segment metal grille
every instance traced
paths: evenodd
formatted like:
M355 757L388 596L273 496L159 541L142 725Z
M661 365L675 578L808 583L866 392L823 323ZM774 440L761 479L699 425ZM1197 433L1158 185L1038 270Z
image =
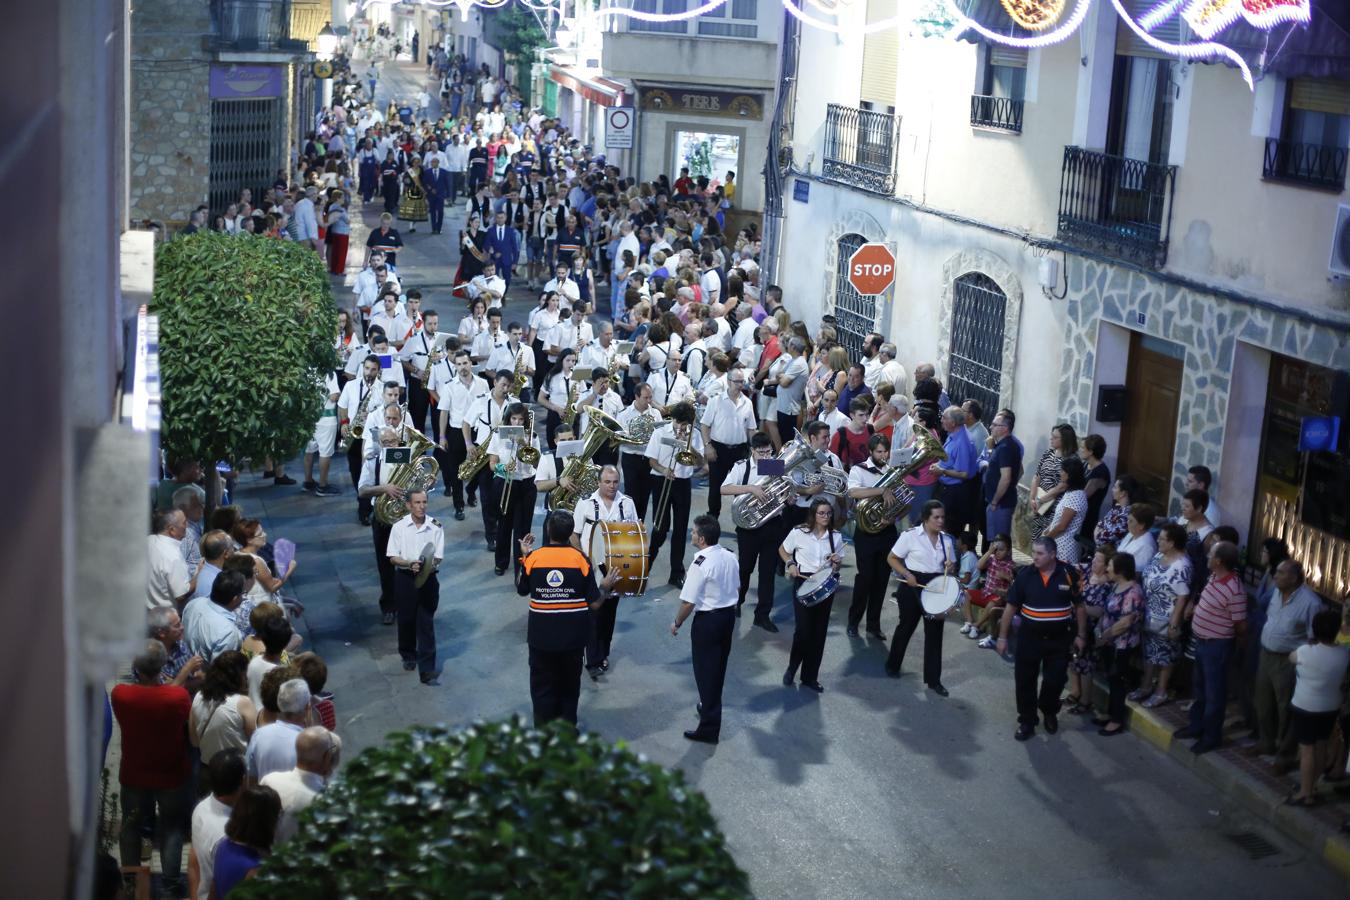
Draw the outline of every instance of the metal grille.
M1299 143L1272 138L1267 138L1263 171L1263 177L1269 180L1293 182L1333 190L1338 192L1344 189L1347 164L1347 152L1346 148Z
M1160 267L1166 262L1176 170L1176 166L1158 164L1067 146L1063 161L1059 207L1058 232L1061 237L1099 247L1109 253L1146 265Z
M849 258L867 241L864 236L857 234L846 234L839 239L834 308L835 324L838 340L848 353L850 360L861 360L864 340L874 329L876 314L876 305L874 297L861 295L853 288L848 279Z
M1023 108L1024 104L1021 99L984 95L971 95L971 125L1019 133L1022 131Z
M1003 351L1006 296L994 281L982 273L968 273L955 280L947 390L952 402L958 404L970 399L978 401L987 416L999 408Z
M1246 853L1249 859L1258 860L1277 855L1281 852L1278 847L1259 834L1252 832L1243 832L1224 835L1227 839L1235 844Z
M894 115L829 103L827 109L822 174L827 178L869 191L889 195L895 191L895 174L897 119Z
M243 188L251 188L256 202L284 163L285 133L280 100L272 98L257 100L217 100L212 102L210 159L209 200L211 212L222 212L229 203L234 202Z

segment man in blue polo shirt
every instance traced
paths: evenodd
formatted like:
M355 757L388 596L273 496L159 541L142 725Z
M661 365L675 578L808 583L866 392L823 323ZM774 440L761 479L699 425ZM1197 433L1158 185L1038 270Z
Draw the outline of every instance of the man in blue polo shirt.
M976 513L976 501L971 489L978 485L976 478L978 471L977 452L966 428L964 411L959 406L949 406L942 415L942 426L948 435L944 446L947 458L934 464L931 470L939 475L940 497L946 509L945 531L956 536L961 536L973 521Z
M1017 485L1022 473L1023 450L1020 444L1013 435L1015 416L1011 410L1001 409L990 423L990 435L994 442L989 454L983 481L983 499L987 524L986 535L991 542L998 535L1011 535L1013 514L1018 500Z

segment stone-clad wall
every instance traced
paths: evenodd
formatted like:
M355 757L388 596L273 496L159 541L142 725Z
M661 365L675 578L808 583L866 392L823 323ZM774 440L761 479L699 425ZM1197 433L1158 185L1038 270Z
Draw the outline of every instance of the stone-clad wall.
M175 230L185 223L191 210L206 201L208 189L211 112L209 93L210 56L204 48L204 38L211 30L207 0L137 0L132 17L132 45L130 118L131 220L154 219Z
M1071 255L1068 259L1068 292L1065 325L1065 363L1059 387L1059 410L1080 434L1087 430L1091 417L1099 322L1104 321L1178 344L1185 349L1177 438L1175 447L1171 491L1174 498L1183 494L1187 467L1203 463L1218 473L1222 456L1236 346L1238 340L1276 353L1335 369L1350 370L1350 343L1341 332L1219 295L1184 288L1129 269ZM1145 314L1144 325L1139 324L1139 313Z

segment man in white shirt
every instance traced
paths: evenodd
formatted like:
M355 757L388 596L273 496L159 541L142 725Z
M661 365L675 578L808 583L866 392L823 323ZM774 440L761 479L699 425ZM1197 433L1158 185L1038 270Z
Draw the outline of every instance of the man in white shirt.
M434 614L439 604L439 584L434 569L438 568L444 556L444 535L440 523L427 515L427 492L415 489L407 492L405 500L408 513L391 527L386 554L395 571L395 595L398 632L398 649L405 671L418 670L421 684L438 687L439 681L436 666L436 644L434 630ZM424 549L429 543L435 556L431 563L434 572L419 586L416 582L423 564L422 557Z
M413 327L412 321L397 310L399 295L387 289L382 298L382 308L371 315L370 326L376 326L382 329L394 349L401 349Z
M297 818L323 791L339 762L342 744L340 737L320 725L304 728L295 739L295 767L287 771L274 772L261 779L261 785L275 790L281 801L281 815L276 827L274 846L284 843L298 832Z
M593 407L617 419L623 410L623 402L617 391L613 388L608 370L598 367L586 372L582 372L579 368L575 370L578 380L591 380L591 387L578 398L577 407L581 411L578 435L583 437L591 425L591 414L583 411L588 407ZM592 458L592 462L601 465L618 463L618 449L606 443Z
M795 431L804 398L804 394L809 368L805 356L806 343L801 337L795 335L782 342L787 352L788 359L777 381L777 393L774 404L780 440L780 444L789 440Z
M338 401L341 395L337 375L332 371L327 371L324 381L324 406L304 455L304 466L305 478L303 484L305 490L314 491L317 496L332 496L340 493L340 489L330 484L328 479L332 457L335 453L338 439ZM313 465L316 454L319 460L319 475L317 483L313 478Z
M456 134L451 136L451 142L446 149L447 165L451 180L451 191L449 199L450 204L454 202L465 185L465 174L468 168L468 154L469 148L466 142L461 142L460 135Z
M286 771L294 767L296 756L296 738L305 726L309 712L311 697L308 686L304 680L296 678L282 684L278 692L279 720L257 728L249 741L245 757L249 776L255 784L271 773Z
M651 566L670 533L671 537L671 558L669 584L682 588L685 576L684 555L692 496L691 481L694 475L706 469L702 436L695 426L692 402L682 401L669 406L670 421L656 428L647 444L646 455L653 474L651 478L652 492L656 499L651 541ZM695 465L682 464L675 457L686 449L690 448L697 458Z
M492 387L489 393L475 401L470 407L462 426L462 431L468 456L474 454L478 447L489 442L493 433L493 428L501 423L510 399L508 393L512 385L512 374L508 369L489 375ZM499 508L497 503L491 502L492 492L491 486L493 474L487 465L482 465L474 475L478 494L482 501L480 505L488 549L495 551Z
M694 397L693 387L687 375L680 371L682 356L679 350L673 350L666 355L664 369L651 373L646 382L652 389L652 402L665 416L670 417L670 410L675 404L686 401L692 402Z
M713 517L705 515L696 518L693 524L692 542L697 552L680 594L681 604L671 625L671 634L676 637L684 622L693 614L694 620L691 630L692 663L700 700L698 706L699 724L695 729L684 732L684 738L693 741L714 744L719 742L722 705L722 694L729 655L734 638L739 580L739 564L734 553L719 545L721 529Z
M575 307L580 298L580 293L578 283L570 277L570 264L560 261L555 267L555 277L544 285L543 294L558 292L563 296L566 305Z
M397 355L390 347L390 340L384 333L375 333L371 341L371 356L375 357L380 366L380 381L387 383L392 382L398 385L400 389L406 387L406 380L403 368L397 359Z
M651 489L650 467L645 456L645 445L620 444L619 456L624 488L637 506L639 520L645 520ZM636 386L633 402L618 414L618 420L628 434L633 432L635 420L647 420L638 424L647 426L649 436L665 418L652 402L652 387L645 383Z
M573 547L590 555L596 522L639 522L637 509L633 499L619 491L619 470L611 465L604 465L601 471L597 491L577 502L574 511L574 531L571 541ZM608 658L611 646L619 598L617 593L602 590L602 598L599 604L592 607L592 627L586 649L585 666L593 681L608 671ZM598 583L607 574L597 566L594 575Z
M615 256L615 269L618 269L623 259L623 251L630 251L635 262L640 260L641 255L640 248L640 243L630 220L624 219L620 226L620 237Z
M243 753L236 749L220 750L206 763L211 793L197 804L191 815L191 850L188 862L188 880L190 897L194 900L207 900L212 892L215 849L217 844L225 835L225 826L244 786L246 771Z
M612 322L604 321L599 324L599 332L595 339L585 344L581 352L578 366L584 371L588 371L602 367L608 369L614 361L618 349L613 341L614 329ZM620 359L620 371L627 371L626 358Z
M700 259L702 270L700 277L700 284L704 297L704 302L711 304L720 301L722 289L722 281L720 272L716 267L716 257L710 252L704 252Z
M881 361L881 372L877 384L889 384L893 385L897 394L907 394L908 381L905 369L896 359L897 349L893 343L885 342L880 345L878 357ZM874 385L873 390L877 390Z
M593 330L591 325L586 319L588 307L578 301L569 309L561 309L559 323L554 326L543 339L550 355L555 357L568 348L579 352L593 340ZM590 369L582 369L584 375L589 381Z
M753 403L745 393L745 373L738 369L728 374L726 393L709 399L699 424L707 450L709 469L708 513L716 519L721 517L721 487L731 469L736 462L747 457L750 440L756 429L756 421Z
M148 539L147 609L180 606L192 593L193 579L181 552L181 543L187 532L186 518L182 510L172 509L155 513L154 522L154 533Z
M864 383L874 392L881 382L884 363L879 353L883 342L882 336L874 332L870 334L865 338L862 350L863 356Z
M489 370L488 361L494 350L507 343L509 335L501 329L502 314L500 308L495 308L487 313L487 328L474 337L470 351L471 360L476 370L491 379L493 370Z
M437 417L439 422L441 467L446 494L453 498L455 520L464 521L465 485L458 477L458 468L464 461L468 453L463 427L470 410L476 403L489 394L490 388L486 380L475 375L469 355L461 349L453 358L456 375L452 381L438 385ZM471 481L467 487L470 501L476 494L476 485Z
M739 358L743 363L746 359L748 352L755 344L755 336L758 326L752 315L753 308L750 303L742 302L736 307L735 314L738 320L735 332L732 339L732 346L741 352Z
M479 299L483 299L489 311L495 308L500 308L506 291L506 281L497 274L495 262L489 260L483 264L483 272L472 279L465 288L471 301Z
M341 439L348 441L346 451L353 488L358 484L363 460L364 441L356 439L352 434L353 427L364 427L370 411L379 408L383 387L379 382L380 364L378 358L371 358L369 351L357 351L352 354L352 361L360 357L360 376L346 383L338 399L338 416ZM370 514L369 501L361 501L359 505L359 518L363 525L368 522Z
M709 321L704 321L701 326L698 322L687 323L683 331L682 363L681 368L687 375L692 385L697 385L701 382L708 363L708 344L705 335L715 334L715 326Z
M517 322L511 322L507 329L508 339L506 343L494 349L489 357L487 366L490 371L514 370L519 362L523 367L523 372L527 375L525 391L533 380L536 369L536 362L533 348L523 344L522 339L523 327Z

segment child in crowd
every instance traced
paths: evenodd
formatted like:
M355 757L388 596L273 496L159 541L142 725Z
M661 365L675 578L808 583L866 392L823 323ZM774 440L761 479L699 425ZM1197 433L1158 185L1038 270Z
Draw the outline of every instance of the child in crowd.
M992 633L1002 613L1006 595L1015 573L1015 567L1011 554L1011 538L1005 534L995 535L987 551L978 563L978 570L983 573L983 588L969 593L968 598L971 605L981 607L981 613L972 621L973 635L967 630L967 637L977 637L982 633L986 635L978 646L987 649L993 649L996 643Z

